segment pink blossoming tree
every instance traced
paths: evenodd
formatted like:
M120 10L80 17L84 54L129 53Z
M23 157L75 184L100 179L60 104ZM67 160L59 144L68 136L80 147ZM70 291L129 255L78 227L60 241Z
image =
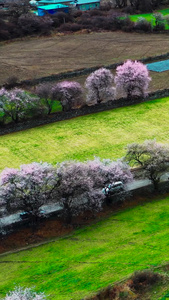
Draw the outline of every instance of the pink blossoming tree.
M149 76L149 74L146 66L140 62L138 61L134 61L128 60L122 65L117 67L116 72L115 81L117 89L122 91L126 93L128 98L130 98L134 95L140 95L144 97L145 96L151 79Z
M156 142L155 140L147 140L142 143L143 144L133 143L128 145L125 157L125 160L131 164L133 166L139 166L142 168L144 177L145 177L152 181L155 190L158 190L161 175L168 170L169 151L169 147Z
M30 163L32 164L23 165L18 169L13 169L7 168L3 170L0 176L0 197L5 201L7 210L10 211L21 209L28 213L33 225L37 220L40 213L40 207L45 204L49 203L52 199L54 190L57 183L57 177L56 172L54 167L46 163Z
M104 192L104 189L111 184L121 181L123 185L123 190L124 191L115 193L113 197L111 197L111 199L107 196L105 200L108 205L114 201L121 201L125 200L128 195L129 197L129 194L126 189L126 183L127 183L133 180L133 176L130 170L128 165L120 160L116 161L112 161L108 159L105 159L101 161L98 157L93 160L87 162L88 168L88 174L89 178L92 178L94 182L93 188L100 189Z
M63 212L62 214L66 223L71 223L72 217L84 212L86 210L95 212L101 210L104 198L103 194L99 188L94 188L94 180L89 176L88 171L88 165L84 163L79 162L75 162L66 162L59 164L57 170L57 174L59 182L59 185L57 190L58 194L57 198L63 208Z
M97 212L101 210L105 197L102 191L106 184L121 180L124 184L132 179L132 175L127 165L121 161L115 162L108 160L101 161L99 158L92 161L87 161L86 163L76 162L66 162L59 164L57 170L57 174L59 185L57 189L58 195L57 199L59 199L61 206L62 204L64 217L66 222L70 223L72 219L72 216L77 215L81 212L88 211Z
M68 111L72 109L79 108L83 106L84 106L83 94L83 90L81 86L78 82L72 81L63 81L53 86L52 90L51 91L51 95L52 99L57 100L59 100L62 106L63 110L64 111Z
M113 82L113 75L110 70L109 70L105 68L100 68L89 75L86 80L85 85L88 91L86 103L88 104L86 105L93 105L98 104L102 102L106 102L114 99L115 95L115 90L112 86Z
M12 119L12 121L16 123L20 120L25 118L30 112L36 112L41 109L40 108L40 99L37 97L33 97L27 94L24 90L16 88L12 90L9 91L4 88L0 89L0 110L4 115L4 117L8 117L8 118Z

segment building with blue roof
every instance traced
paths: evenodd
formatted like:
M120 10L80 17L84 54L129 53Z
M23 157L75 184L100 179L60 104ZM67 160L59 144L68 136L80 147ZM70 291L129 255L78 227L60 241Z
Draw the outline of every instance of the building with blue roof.
M69 12L69 7L67 5L59 4L49 4L51 5L38 6L38 16L43 16L47 13L52 14L54 14L61 11L67 13Z
M100 7L100 0L68 0L42 0L38 1L38 7L42 5L47 5L47 6L51 5L58 4L72 5L78 9L84 11Z
M64 5L69 4L71 4L69 3L73 1L72 0L68 1L70 0L41 0L37 2L38 6L45 5L50 5L54 4L52 5L57 4L66 4Z
M84 11L96 8L99 8L100 6L100 0L76 0L76 7L80 10Z

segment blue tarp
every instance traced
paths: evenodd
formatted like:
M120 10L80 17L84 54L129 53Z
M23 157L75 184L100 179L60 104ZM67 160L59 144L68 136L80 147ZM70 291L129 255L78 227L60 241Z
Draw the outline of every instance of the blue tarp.
M161 72L169 70L169 60L163 60L165 61L161 61L148 64L147 65L148 70L157 72Z

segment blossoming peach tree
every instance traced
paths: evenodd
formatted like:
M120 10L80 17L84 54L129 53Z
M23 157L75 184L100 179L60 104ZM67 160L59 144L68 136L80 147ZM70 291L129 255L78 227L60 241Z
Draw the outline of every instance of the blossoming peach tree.
M1 201L5 202L6 208L9 212L14 211L19 209L27 212L32 222L32 224L36 223L40 214L40 207L45 204L49 203L53 199L53 195L55 188L57 184L57 175L54 167L46 163L33 163L25 165L21 165L20 169L5 168L2 172L0 178L0 195Z
M112 100L114 100L115 94L115 88L112 86L113 82L113 75L110 70L109 70L105 68L100 68L89 75L86 80L85 85L87 89L88 90L86 103L89 105L93 105L98 104L102 102L106 102Z
M148 70L146 66L142 63L138 61L135 61L127 60L124 64L117 67L116 72L115 81L117 90L120 90L126 93L128 98L130 98L135 95L140 95L144 97L146 96L146 93L151 79L149 76Z
M0 89L0 112L3 117L4 120L8 118L11 120L16 123L21 120L28 116L30 114L37 114L40 110L41 108L40 103L40 99L37 97L33 97L28 94L24 90L16 88L12 90L7 91L5 88L1 88L3 89Z

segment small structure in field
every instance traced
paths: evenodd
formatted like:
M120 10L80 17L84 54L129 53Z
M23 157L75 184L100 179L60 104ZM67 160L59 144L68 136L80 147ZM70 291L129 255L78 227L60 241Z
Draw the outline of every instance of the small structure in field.
M83 11L99 8L100 6L100 0L75 0L76 6L78 9Z
M52 4L48 5L38 6L38 16L43 16L47 13L50 14L54 14L58 12L62 12L60 11L67 13L69 12L69 7L67 5L59 4Z

